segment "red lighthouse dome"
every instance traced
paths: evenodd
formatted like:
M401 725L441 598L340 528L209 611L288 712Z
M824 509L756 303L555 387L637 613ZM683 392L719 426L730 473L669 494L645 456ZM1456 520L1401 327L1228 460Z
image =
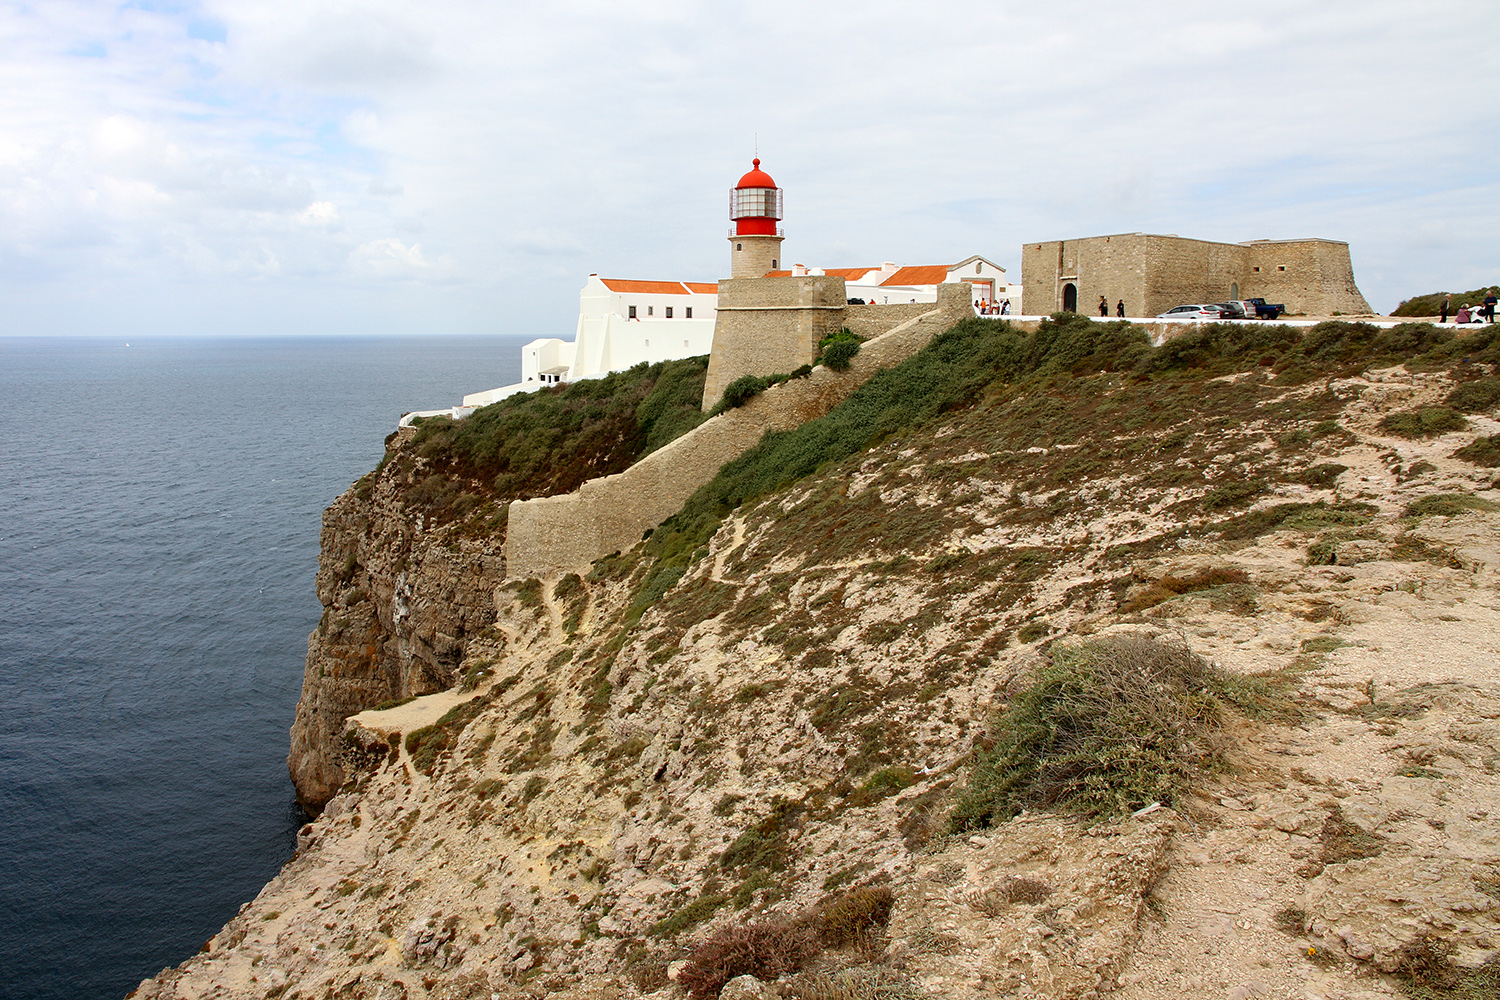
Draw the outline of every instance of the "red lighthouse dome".
M776 222L783 218L783 193L770 175L760 169L760 159L754 158L752 170L743 175L731 193L730 217L736 223L735 236L778 236Z

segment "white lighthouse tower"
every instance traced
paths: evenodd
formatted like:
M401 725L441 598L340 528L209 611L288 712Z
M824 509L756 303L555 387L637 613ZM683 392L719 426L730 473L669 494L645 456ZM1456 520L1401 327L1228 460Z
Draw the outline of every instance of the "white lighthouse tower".
M785 235L778 224L783 217L783 193L771 176L760 169L760 159L754 158L752 171L745 173L730 193L730 216L734 224L730 232L732 278L759 278L780 268L782 241Z

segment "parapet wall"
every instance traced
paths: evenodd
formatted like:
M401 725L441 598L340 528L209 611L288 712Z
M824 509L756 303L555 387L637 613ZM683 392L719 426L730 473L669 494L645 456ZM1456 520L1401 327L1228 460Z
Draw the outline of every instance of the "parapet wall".
M637 543L645 532L678 511L697 489L712 479L722 465L757 444L767 430L788 430L826 413L881 369L892 367L921 350L937 334L973 314L966 285L942 285L938 303L864 345L843 373L818 366L809 377L780 383L740 407L713 418L618 474L585 482L576 493L510 503L505 552L507 578L518 579L584 571L594 560Z

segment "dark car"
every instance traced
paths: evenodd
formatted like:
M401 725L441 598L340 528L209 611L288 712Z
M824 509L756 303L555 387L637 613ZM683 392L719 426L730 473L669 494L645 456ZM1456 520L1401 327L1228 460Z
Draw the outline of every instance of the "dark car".
M1226 319L1246 319L1246 312L1243 305L1237 301L1230 301L1213 304L1221 311L1221 318Z

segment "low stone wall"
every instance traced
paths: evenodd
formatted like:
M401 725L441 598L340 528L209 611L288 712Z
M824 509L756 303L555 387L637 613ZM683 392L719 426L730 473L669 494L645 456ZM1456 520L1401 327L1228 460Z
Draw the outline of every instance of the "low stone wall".
M973 314L966 286L941 286L938 304L865 344L844 373L818 366L809 377L778 384L737 409L718 415L619 474L588 481L572 494L512 502L509 507L505 557L507 578L545 577L586 570L595 559L625 549L678 510L695 491L714 477L722 465L757 444L767 430L788 430L825 414L881 369L892 367L921 350L935 335Z
M886 305L846 305L842 324L856 335L869 339L878 336L903 322L920 316L936 307L934 303L901 303Z

